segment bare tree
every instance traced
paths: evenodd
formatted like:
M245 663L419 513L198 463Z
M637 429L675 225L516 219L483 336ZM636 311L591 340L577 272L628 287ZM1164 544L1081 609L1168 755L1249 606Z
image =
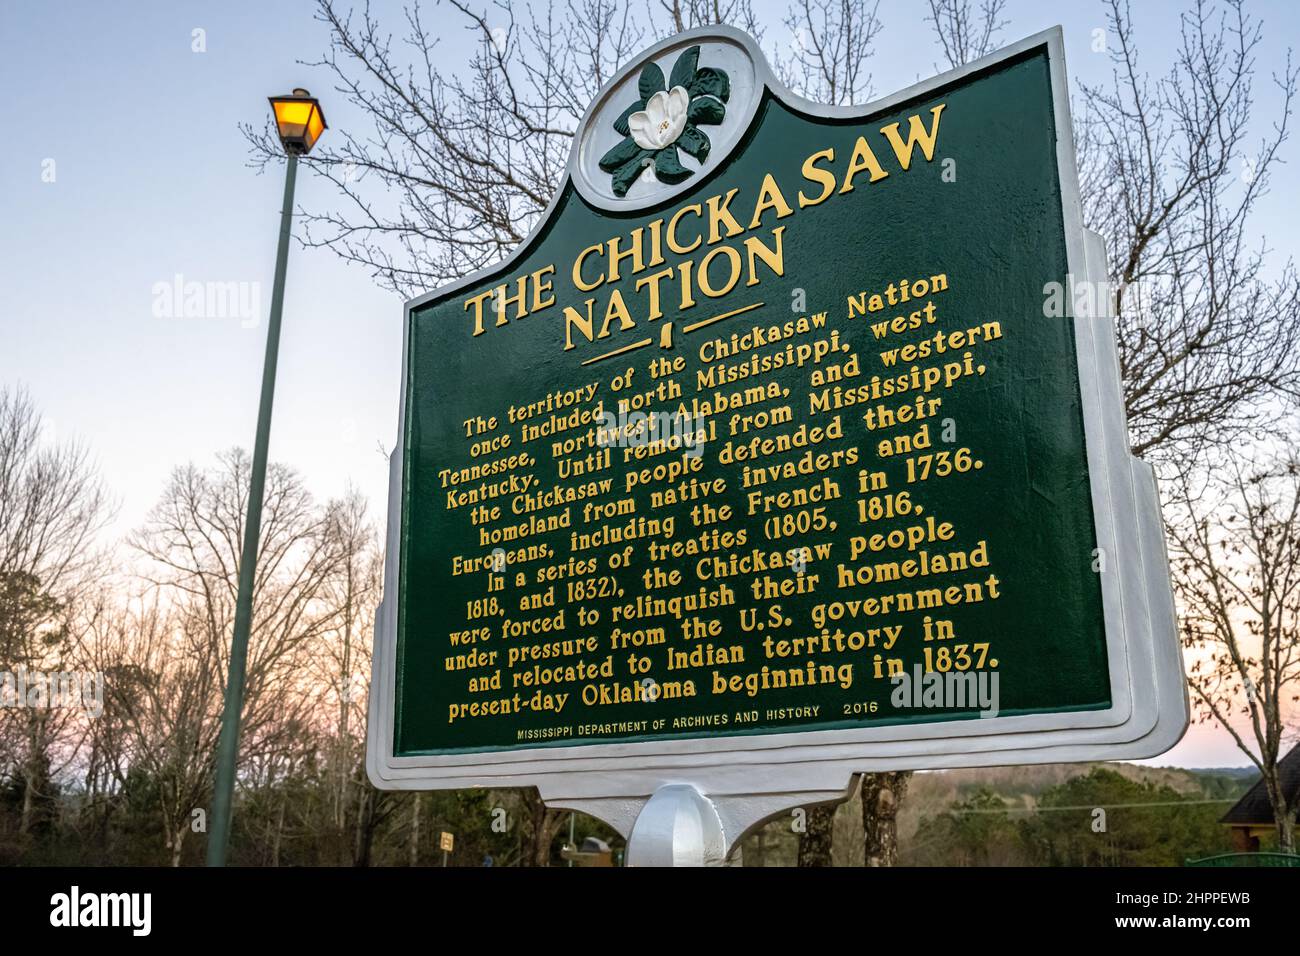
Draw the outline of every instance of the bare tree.
M94 542L112 514L112 505L85 446L77 441L58 443L43 440L42 418L25 389L0 389L0 667L37 676L61 671L72 646L68 625L75 611L74 605L101 559ZM17 775L23 791L20 834L31 832L39 802L52 799L54 745L73 724L73 713L55 706L55 700L31 699L0 725L7 742L0 752L9 752L14 762L0 771Z
M347 13L333 0L318 0L318 17L330 30L330 47L320 62L335 77L337 90L373 122L366 135L341 131L339 144L324 143L303 162L337 187L340 209L302 214L305 244L324 247L369 269L380 285L409 296L475 271L505 257L526 235L558 187L577 123L599 88L644 40L645 31L627 5L609 0L578 0L519 11L505 2L477 12L469 3L450 0L465 22L466 41L450 45L471 51L465 69L444 66L451 49L431 33L418 2L406 8L406 37L398 48L368 8ZM282 155L272 130L246 128L257 164Z
M1300 316L1300 284L1289 260L1273 280L1266 279L1266 245L1250 240L1249 217L1267 191L1267 180L1284 143L1297 79L1289 61L1274 79L1283 99L1271 131L1250 154L1244 150L1253 104L1254 55L1263 28L1234 0L1219 10L1198 0L1180 18L1180 49L1167 75L1153 82L1140 69L1129 5L1108 0L1113 74L1110 84L1083 88L1084 109L1075 126L1086 222L1106 238L1111 273L1109 294L1116 318L1122 376L1133 451L1180 473L1199 453L1223 448L1258 420L1262 408L1300 395L1300 355L1295 334ZM971 0L931 0L931 23L948 62L955 67L989 52L1002 25L1000 0L985 1L976 12ZM888 859L898 835L890 830L906 785L885 802L886 818L875 819L870 801L863 799L868 856Z
M1274 814L1281 850L1294 853L1296 816L1300 803L1284 789L1278 767L1288 732L1287 716L1300 698L1300 450L1292 445L1278 463L1262 465L1232 457L1209 478L1183 480L1177 502L1184 519L1171 524L1175 577L1182 606L1181 624L1185 646L1192 652L1189 683L1203 720L1218 722L1259 770Z
M822 804L805 808L804 830L799 834L797 867L823 867L832 865L833 833L835 812L838 804Z
M120 787L126 787L132 774L143 774L153 785L168 863L180 866L187 833L192 830L194 810L204 810L211 785L211 759L218 735L222 688L222 673L216 647L208 640L202 610L190 599L171 609L158 600L139 601L109 617L94 646L106 679L105 714L93 725L98 748Z
M120 710L112 706L112 694L122 676L124 686L131 686L138 677L125 656L131 611L120 603L111 586L106 586L84 602L84 619L78 629L77 666L86 672L98 675L103 696L101 713L88 723L80 759L82 802L76 821L82 841L102 848L108 845L110 827L116 808L115 797L121 793L133 760L132 732L119 718Z
M1082 87L1083 107L1076 130L1086 222L1106 239L1128 418L1135 455L1186 462L1199 451L1222 446L1247 430L1267 406L1300 397L1300 281L1291 261L1270 264L1266 242L1251 233L1251 216L1268 193L1269 180L1287 136L1297 77L1289 58L1273 80L1280 98L1269 133L1252 141L1255 59L1263 27L1235 0L1217 6L1196 0L1179 19L1179 45L1173 66L1153 80L1141 66L1128 4L1110 0L1108 44L1114 69L1109 84Z
M764 31L755 14L750 0L685 0L657 0L665 17L659 27L660 35L668 35L703 26L726 24L742 29L758 39L762 38Z
M257 738L245 742L246 756L243 767L244 805L240 817L242 828L249 833L251 848L260 853L263 865L280 867L284 849L309 816L311 808L306 786L320 779L316 771L323 740L319 730L313 725L311 704L319 690L310 681L298 693L289 692L289 705L283 717L273 725L263 725Z
M1272 80L1282 97L1270 130L1251 147L1256 53L1263 24L1246 13L1243 0L1226 0L1222 5L1196 0L1178 17L1179 48L1168 71L1154 80L1141 66L1131 12L1125 0L1108 0L1107 48L1113 67L1109 83L1082 86L1075 133L1086 222L1106 239L1110 268L1108 297L1115 316L1133 453L1175 463L1240 435L1270 403L1300 397L1300 350L1294 334L1300 315L1300 284L1290 259L1270 270L1267 244L1250 233L1250 217L1264 197L1287 134L1297 78L1289 59ZM930 22L949 64L958 66L991 51L1002 22L1002 0L931 0Z
M631 56L653 39L705 24L734 24L761 38L763 32L749 0L650 0L643 11L622 0L575 0L534 8L503 1L481 8L460 0L449 0L463 22L467 42L451 44L434 34L417 1L405 9L405 36L397 43L366 6L351 10L334 0L318 0L318 17L330 30L330 47L318 63L334 77L337 92L372 121L364 133L341 131L302 160L311 171L332 183L339 200L335 208L300 212L304 244L328 249L368 270L381 286L409 297L500 261L526 237L558 189L577 125L596 93ZM793 31L792 56L776 59L784 80L815 98L838 103L861 102L870 86L862 64L881 28L875 6L860 0L806 0L785 18ZM245 127L255 167L278 160L282 153L273 129Z
M553 840L569 815L569 811L551 809L546 806L536 789L531 788L520 791L522 811L526 816L523 834L526 841L520 864L527 867L549 867Z
M872 96L871 75L866 70L867 61L872 54L873 44L884 26L877 15L880 2L869 3L864 0L800 0L786 15L784 22L791 35L791 53L789 57L775 56L777 70L783 82L807 98L834 105L851 105L867 101Z
M1085 218L1105 239L1133 453L1151 458L1180 491L1167 524L1179 558L1175 565L1186 643L1210 656L1194 660L1189 683L1206 719L1217 719L1261 768L1284 846L1294 846L1294 810L1282 804L1276 769L1286 685L1294 680L1294 611L1288 610L1294 528L1280 474L1246 473L1235 448L1265 423L1284 417L1300 394L1300 281L1292 261L1274 262L1264 239L1252 233L1251 217L1268 195L1269 180L1286 142L1297 77L1289 56L1272 79L1279 102L1267 134L1254 139L1256 58L1264 27L1238 0L1215 4L1195 0L1179 18L1178 50L1168 71L1153 80L1141 65L1129 6L1110 0L1107 37L1113 69L1110 83L1083 89L1084 107L1076 128ZM1248 714L1255 755L1230 720Z
M85 445L77 441L54 443L43 441L43 420L25 389L1 388L0 393L0 575L32 575L44 594L60 597L84 582L80 579L101 563L93 542L110 518L115 510Z
M865 865L872 867L887 867L896 865L898 857L897 814L906 795L912 775L911 771L864 773L862 780L862 795L865 859Z
M251 466L248 456L239 448L220 455L217 468L205 472L191 464L175 470L165 492L131 543L151 564L142 574L157 590L183 642L167 641L164 649L145 648L150 653L176 655L155 672L170 681L180 674L184 684L168 693L180 699L168 703L170 721L186 715L185 787L176 787L174 811L190 812L183 804L208 785L219 726L219 709L228 663ZM341 560L325 514L314 504L296 472L274 463L268 471L253 600L253 612L241 733L241 760L253 763L272 751L294 752L299 749L300 728L308 722L312 701L304 663L309 647L324 638L337 613L322 602L325 585ZM178 861L184 828L174 830L174 860ZM164 808L171 824L179 822L176 814Z
M945 57L951 67L958 67L993 52L996 44L996 36L1008 21L1001 19L1006 0L981 0L977 10L971 0L929 0L930 14L926 19L931 23Z
M308 673L316 694L317 712L313 722L320 728L324 749L323 786L327 795L328 818L337 846L353 849L360 844L349 833L349 827L359 826L365 817L363 810L371 787L364 770L367 686L369 682L374 616L381 593L383 559L377 530L369 519L365 500L357 491L351 491L340 500L330 502L326 510L326 531L337 559L321 591L320 600L331 613L329 628L307 658Z

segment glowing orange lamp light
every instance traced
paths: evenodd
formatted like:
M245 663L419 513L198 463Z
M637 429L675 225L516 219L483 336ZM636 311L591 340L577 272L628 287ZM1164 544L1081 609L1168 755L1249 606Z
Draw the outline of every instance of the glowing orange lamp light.
M313 147L321 134L327 127L319 102L304 89L297 88L289 95L269 98L276 120L279 137L286 152L292 155L306 155Z

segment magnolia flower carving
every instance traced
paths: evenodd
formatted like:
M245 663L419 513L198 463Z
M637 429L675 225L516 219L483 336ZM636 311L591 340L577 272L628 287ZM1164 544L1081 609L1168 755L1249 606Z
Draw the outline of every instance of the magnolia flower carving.
M651 62L642 70L639 81L640 99L627 108L612 125L625 138L605 154L599 162L600 169L611 174L613 193L622 197L647 167L652 167L655 178L664 183L676 184L694 174L680 163L679 148L703 164L710 149L710 141L699 125L717 125L723 121L730 92L729 78L724 70L708 67L698 67L699 45L684 50L675 63L667 83L661 67Z

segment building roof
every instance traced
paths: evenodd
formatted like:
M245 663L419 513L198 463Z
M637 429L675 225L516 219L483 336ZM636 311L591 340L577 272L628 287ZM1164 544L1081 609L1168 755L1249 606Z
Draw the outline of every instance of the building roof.
M1220 823L1241 826L1251 825L1260 826L1272 826L1275 821L1264 782L1261 778L1221 818ZM1300 744L1281 758L1278 766L1282 788L1292 806L1300 803L1296 798L1300 790Z

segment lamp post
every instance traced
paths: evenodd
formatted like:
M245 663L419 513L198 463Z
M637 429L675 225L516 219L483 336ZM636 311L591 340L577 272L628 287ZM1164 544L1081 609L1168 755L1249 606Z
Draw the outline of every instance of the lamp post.
M280 140L288 158L265 353L264 368L249 490L248 507L240 564L235 619L216 760L215 779L207 854L208 866L224 866L228 846L247 660L269 438L281 325L281 318L298 156L308 154L327 125L318 102L305 90L296 88L291 95L270 98Z

